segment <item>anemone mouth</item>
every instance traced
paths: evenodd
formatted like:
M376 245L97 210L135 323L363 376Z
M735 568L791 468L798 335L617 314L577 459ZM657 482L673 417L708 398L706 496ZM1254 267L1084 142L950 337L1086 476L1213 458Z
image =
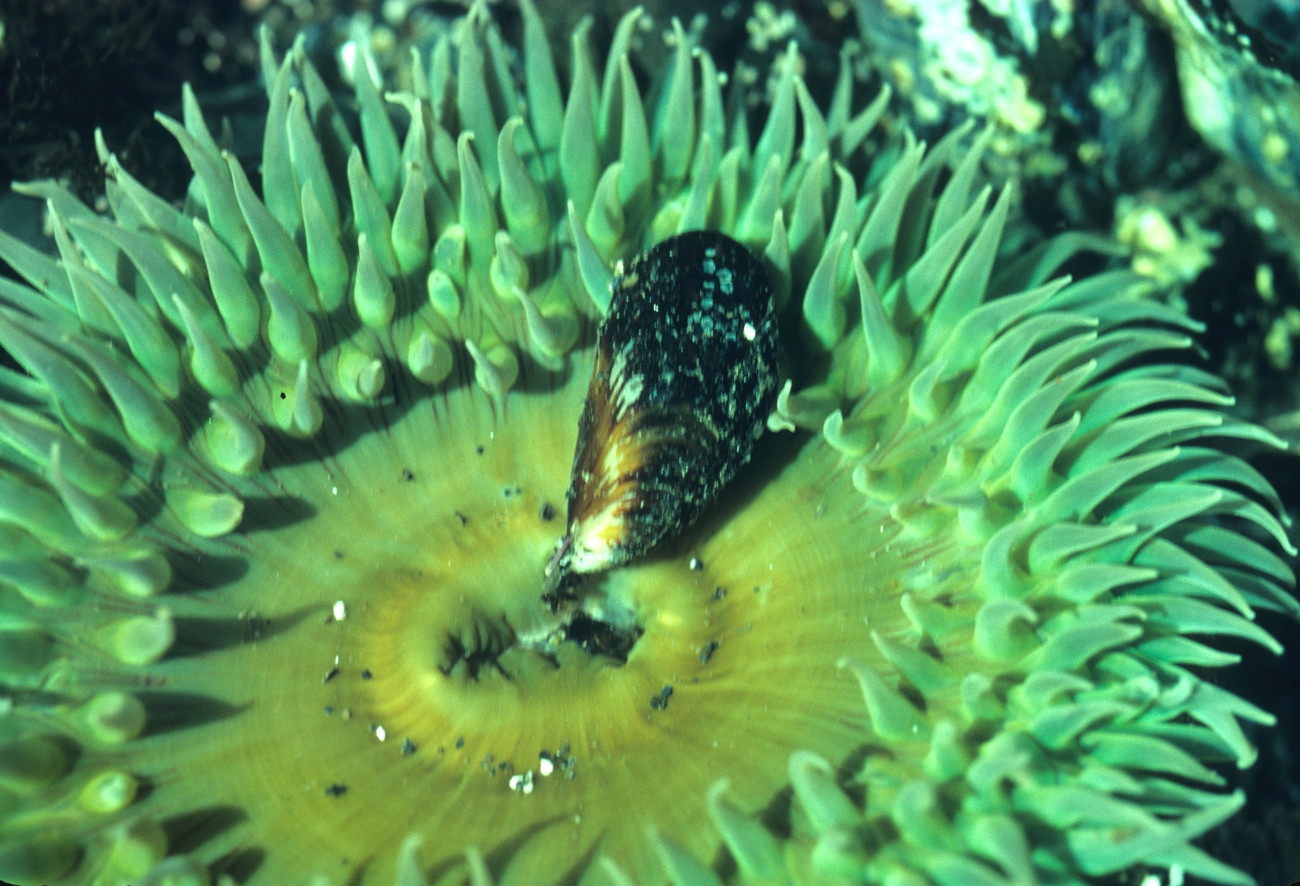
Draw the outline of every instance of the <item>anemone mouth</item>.
M1087 242L1067 234L1011 261L998 260L1012 192L974 191L985 133L962 155L962 129L928 151L905 135L888 150L893 164L863 196L845 164L884 109L880 99L853 115L849 63L827 116L810 100L788 53L767 124L752 146L740 120L726 122L717 72L675 24L676 53L657 108L647 115L626 58L639 10L620 23L601 85L578 32L570 100L563 102L537 12L525 2L524 108L499 37L481 5L432 54L413 91L390 96L411 118L401 141L364 66L355 86L364 155L299 46L278 67L264 46L270 103L260 196L215 142L188 91L183 123L166 119L197 172L185 213L138 187L105 150L112 222L47 181L20 187L48 201L58 260L0 234L0 252L31 285L0 281L0 340L29 374L0 373L0 874L18 883L382 882L500 884L879 882L890 884L1073 883L1147 864L1244 882L1189 842L1241 806L1211 766L1254 759L1240 722L1271 720L1201 675L1235 659L1201 640L1217 633L1278 647L1252 620L1256 607L1297 614L1278 498L1250 466L1204 442L1218 435L1277 441L1220 413L1231 401L1216 378L1157 358L1188 345L1195 325L1116 271L1072 283L1050 274ZM644 245L696 228L728 231L761 257L775 293L790 370L768 428L753 460L695 526L642 560L589 579L576 600L555 610L541 597L592 360L592 327L607 307L612 267Z

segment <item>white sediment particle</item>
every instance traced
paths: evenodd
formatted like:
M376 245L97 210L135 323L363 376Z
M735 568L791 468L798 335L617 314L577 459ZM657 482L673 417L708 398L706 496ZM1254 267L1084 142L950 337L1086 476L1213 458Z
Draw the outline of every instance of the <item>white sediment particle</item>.
M338 600L333 605L332 613L335 620L340 621L344 620L346 616L346 606L344 600Z
M753 341L756 337L756 330L752 323L744 323L743 332L744 338L748 341Z
M1185 872L1181 865L1171 865L1168 870L1168 879L1167 883L1163 883L1158 873L1148 873L1138 886L1183 886L1185 877Z
M512 791L524 794L530 794L533 790L534 782L532 769L522 774L513 775L509 780L509 786Z

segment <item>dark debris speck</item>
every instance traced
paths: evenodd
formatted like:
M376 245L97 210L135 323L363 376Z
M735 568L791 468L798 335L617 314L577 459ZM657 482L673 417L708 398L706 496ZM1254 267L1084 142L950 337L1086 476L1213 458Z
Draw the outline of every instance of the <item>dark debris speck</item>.
M703 647L700 652L699 659L702 664L707 664L720 644L716 641L708 641Z
M412 754L416 751L416 745L408 738L404 738L401 745L401 752L404 757Z
M542 507L540 511L540 519L545 522L549 522L555 518L556 514L556 509L551 503L547 502Z
M361 674L362 680L370 680L373 676L371 671L367 668L362 670Z
M324 792L327 796L338 797L344 794L347 790L346 785L339 783L334 783L325 788Z
M666 710L668 702L673 693L673 687L670 685L665 685L658 694L651 697L650 706L652 710Z
M415 477L412 471L406 468L403 468L402 473L402 479L407 482L414 481Z

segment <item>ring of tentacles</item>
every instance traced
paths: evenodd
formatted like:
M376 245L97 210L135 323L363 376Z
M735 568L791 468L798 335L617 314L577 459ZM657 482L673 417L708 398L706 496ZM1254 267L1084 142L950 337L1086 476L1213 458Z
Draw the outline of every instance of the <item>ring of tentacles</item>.
M850 58L825 111L807 93L794 47L780 59L765 123L750 137L741 77L725 92L712 60L673 22L674 55L661 82L643 96L631 60L641 13L622 19L599 74L580 26L563 91L537 11L525 0L520 64L481 4L413 65L412 83L389 93L358 63L353 97L333 97L299 43L278 61L263 40L269 107L259 180L218 145L188 88L181 121L164 118L196 173L180 209L141 187L103 146L109 214L93 212L52 181L17 186L47 204L56 256L0 233L0 254L27 282L0 280L0 342L24 370L0 372L0 878L19 883L710 883L1067 884L1139 866L1182 869L1225 884L1248 881L1189 842L1241 807L1215 767L1253 762L1244 725L1271 717L1215 685L1211 672L1236 658L1214 644L1226 634L1278 648L1251 619L1259 607L1295 613L1280 504L1264 479L1214 440L1273 438L1228 416L1224 384L1180 357L1198 327L1123 269L1072 280L1053 275L1092 240L1068 233L1014 255L998 251L1016 201L979 184L986 134L963 128L928 149L905 133L869 139L889 99L855 102ZM783 385L752 459L694 524L629 564L585 577L561 607L542 601L543 570L556 548L596 334L619 263L676 233L724 231L760 259L776 299Z

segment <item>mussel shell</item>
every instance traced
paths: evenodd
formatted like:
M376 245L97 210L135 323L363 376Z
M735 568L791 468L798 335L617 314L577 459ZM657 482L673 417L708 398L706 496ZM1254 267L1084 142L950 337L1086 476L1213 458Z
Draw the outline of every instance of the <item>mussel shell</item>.
M756 440L761 436L777 389L777 328L771 288L760 260L736 240L716 232L695 231L669 238L634 257L612 282L610 308L598 332L595 364L581 418L568 498L567 532L547 570L549 588L557 588L575 574L600 572L625 563L690 525L750 458Z

